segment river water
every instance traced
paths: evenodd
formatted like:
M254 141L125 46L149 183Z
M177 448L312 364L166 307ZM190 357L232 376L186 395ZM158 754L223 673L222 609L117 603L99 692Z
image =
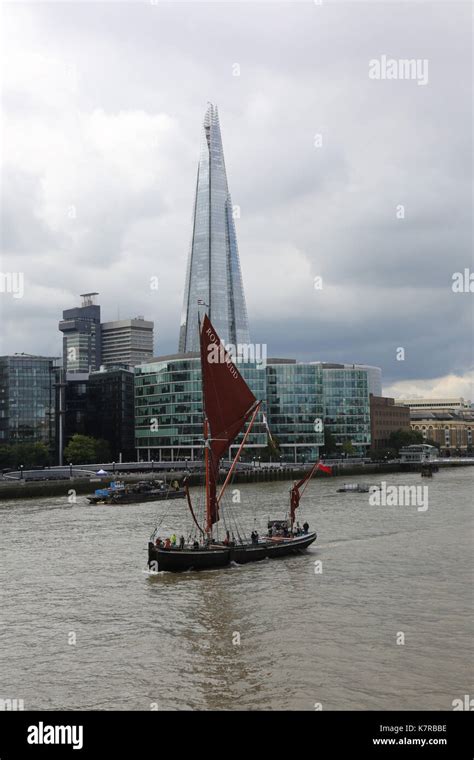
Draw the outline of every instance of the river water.
M180 533L188 522L185 501L115 507L89 506L82 495L71 505L66 498L0 502L1 546L0 698L23 699L25 710L38 709L247 709L451 709L453 700L473 693L473 468L442 469L431 481L416 473L382 475L371 481L428 486L429 507L369 505L368 494L337 494L341 478L313 480L302 502L299 519L307 518L319 539L304 555L215 571L148 574L146 548L158 512L170 510L165 522ZM268 515L282 516L289 483L277 482L241 485L243 519L252 529L255 515L262 533Z

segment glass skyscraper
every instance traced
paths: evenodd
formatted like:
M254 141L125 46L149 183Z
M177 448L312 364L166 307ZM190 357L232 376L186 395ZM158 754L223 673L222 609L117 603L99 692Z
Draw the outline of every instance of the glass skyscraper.
M223 343L235 345L249 343L248 321L241 273L231 198L228 188L217 106L209 104L204 119L193 214L191 242L187 270L179 342L179 353L199 352L198 315L207 313Z

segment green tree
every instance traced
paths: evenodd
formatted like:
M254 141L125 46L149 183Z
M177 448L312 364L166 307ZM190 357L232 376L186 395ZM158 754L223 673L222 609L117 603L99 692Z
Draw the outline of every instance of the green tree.
M12 466L16 468L23 464L24 469L29 469L35 467L42 467L50 464L50 454L48 448L44 443L39 442L37 443L21 443L15 444L10 447L11 451L11 456Z
M354 456L356 452L352 443L352 441L348 440L343 443L342 448L343 453L344 453L348 456Z
M92 437L79 434L74 434L69 443L64 450L64 459L66 463L81 464L92 463L96 461L96 450L97 440Z
M420 431L399 429L399 430L392 432L389 437L389 447L395 449L397 453L403 447L416 444L423 443L423 437Z
M80 464L110 462L111 460L111 451L109 442L103 439L97 439L93 437L79 434L74 434L64 452L64 459L66 463Z

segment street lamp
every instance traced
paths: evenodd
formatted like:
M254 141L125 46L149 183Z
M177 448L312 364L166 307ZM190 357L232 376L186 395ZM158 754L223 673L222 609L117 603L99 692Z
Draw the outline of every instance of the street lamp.
M113 472L115 475L115 461L111 464L113 464Z
M72 470L73 466L73 464L71 461L69 465L70 469L70 478L72 478L73 474Z
M23 479L23 471L24 465L20 464L22 465L19 465L20 469L20 479Z
M151 460L152 470L152 474L154 471L154 460Z

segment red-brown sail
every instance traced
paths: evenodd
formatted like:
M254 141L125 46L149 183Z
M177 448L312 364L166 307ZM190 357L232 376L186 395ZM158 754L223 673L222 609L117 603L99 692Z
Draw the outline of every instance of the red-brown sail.
M207 470L207 531L219 518L219 514L216 491L220 460L243 428L257 401L247 384L238 371L206 314L202 323L200 339L203 392L203 405L208 428Z

